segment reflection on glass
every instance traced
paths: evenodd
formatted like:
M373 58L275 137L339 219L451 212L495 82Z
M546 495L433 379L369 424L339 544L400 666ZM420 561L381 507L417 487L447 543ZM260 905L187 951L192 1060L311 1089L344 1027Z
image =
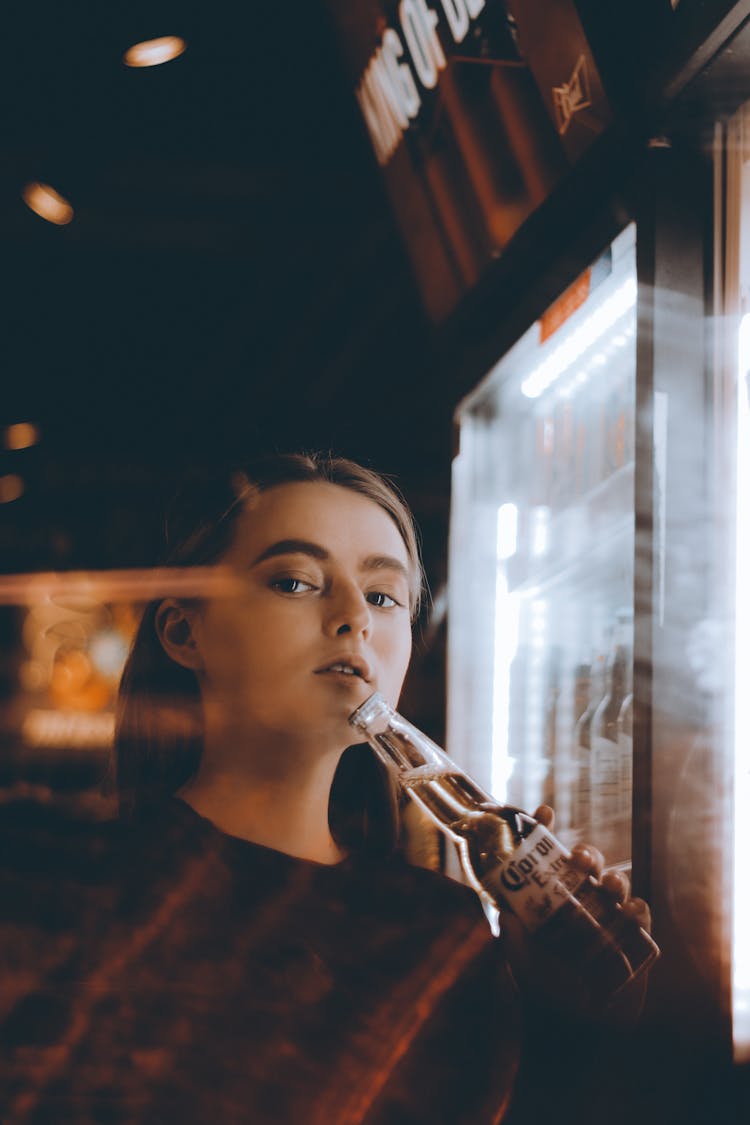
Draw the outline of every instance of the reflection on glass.
M517 343L459 408L460 452L454 463L450 572L449 753L504 800L530 810L545 801L557 809L556 831L566 843L598 839L610 862L626 868L631 860L632 750L632 644L633 612L636 292L635 231L631 225Z

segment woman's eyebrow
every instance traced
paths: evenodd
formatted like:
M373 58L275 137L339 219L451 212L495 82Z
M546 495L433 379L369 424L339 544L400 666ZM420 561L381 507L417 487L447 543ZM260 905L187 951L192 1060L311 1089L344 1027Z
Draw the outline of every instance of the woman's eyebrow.
M385 555L374 555L366 558L362 564L362 569L367 570L377 570L388 569L396 571L408 580L409 574L407 567L398 559L394 557Z
M253 561L252 567L270 558L288 554L305 554L319 560L328 560L329 552L319 545L309 541L300 539L287 539L276 542L267 548Z
M288 554L304 554L324 562L330 558L330 554L324 547L310 541L301 539L286 539L277 542L264 549L251 565L255 566L268 559ZM369 556L362 561L361 569L370 571L390 569L409 579L409 573L407 567L396 557L378 554Z

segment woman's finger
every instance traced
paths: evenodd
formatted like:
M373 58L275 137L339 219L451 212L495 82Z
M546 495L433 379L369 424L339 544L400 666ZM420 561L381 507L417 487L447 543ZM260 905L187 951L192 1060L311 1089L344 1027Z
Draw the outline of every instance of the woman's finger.
M638 897L634 897L623 903L622 911L631 917L647 932L651 932L652 921L650 908L644 900Z
M603 873L601 877L601 885L618 901L624 904L630 898L630 882L626 875L616 870L611 870Z
M604 858L601 852L596 848L588 844L580 844L574 846L571 851L571 858L574 864L581 870L598 878L602 871L604 864Z
M542 824L547 828L552 829L554 825L555 815L554 809L550 805L543 804L538 807L533 815L535 820Z

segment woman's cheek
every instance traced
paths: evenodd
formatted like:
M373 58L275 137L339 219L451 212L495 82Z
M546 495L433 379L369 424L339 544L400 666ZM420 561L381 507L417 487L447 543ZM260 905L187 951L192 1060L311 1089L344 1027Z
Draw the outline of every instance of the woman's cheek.
M213 667L215 673L223 679L233 679L238 673L253 648L258 645L258 640L253 637L255 630L251 629L242 608L226 605L219 608L205 620L202 640L205 657L208 668Z
M381 692L393 706L397 705L410 662L412 646L411 641L411 629L407 637L402 638L398 644L393 646L391 652L387 655L384 663Z

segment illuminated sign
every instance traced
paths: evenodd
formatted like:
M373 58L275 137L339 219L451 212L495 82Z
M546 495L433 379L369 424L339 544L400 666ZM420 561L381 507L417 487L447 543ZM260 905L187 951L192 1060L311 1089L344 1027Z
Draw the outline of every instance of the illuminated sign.
M613 115L573 0L327 0L339 29L353 90L412 262L426 309L436 323L444 319L479 280L484 270L500 255L530 214L540 206L565 174L601 136Z
M423 0L401 0L398 11L401 36L391 26L386 29L357 89L356 95L368 128L378 161L382 166L388 162L409 125L418 115L423 104L419 87L430 91L437 85L439 74L448 64L437 31L438 13ZM486 0L441 0L441 5L453 42L458 45L464 41L473 20L484 10Z

